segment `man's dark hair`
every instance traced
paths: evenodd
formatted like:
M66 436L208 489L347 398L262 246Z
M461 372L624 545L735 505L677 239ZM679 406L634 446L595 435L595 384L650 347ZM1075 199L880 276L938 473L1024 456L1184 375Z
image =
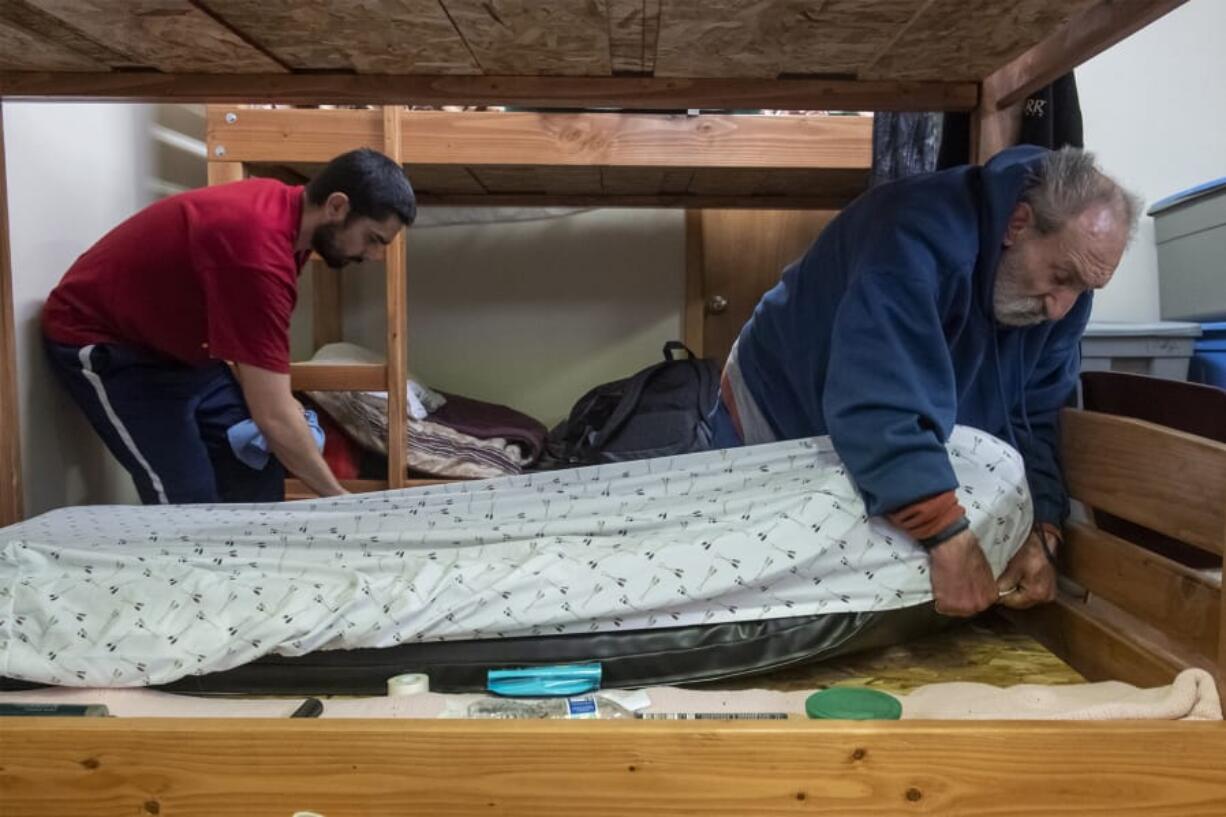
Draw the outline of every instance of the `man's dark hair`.
M306 186L306 193L310 204L321 206L333 192L342 192L349 198L351 218L363 216L382 221L395 214L405 226L412 225L416 215L416 201L414 192L401 166L388 157L370 148L363 148L342 154L329 162Z

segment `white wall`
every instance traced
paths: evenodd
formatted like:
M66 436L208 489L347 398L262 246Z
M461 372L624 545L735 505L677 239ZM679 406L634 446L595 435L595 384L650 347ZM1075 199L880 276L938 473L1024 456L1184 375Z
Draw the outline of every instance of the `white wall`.
M1226 25L1226 3L1221 0L1192 0L1085 64L1076 73L1083 114L1087 147L1095 151L1104 169L1146 200L1146 207L1160 199L1201 182L1226 175L1226 48L1222 48ZM1152 219L1144 215L1137 237L1109 286L1096 297L1093 320L1152 321L1159 319L1158 272Z
M49 370L43 356L38 318L43 301L76 257L111 228L164 193L203 182L203 159L193 160L154 138L158 127L192 129L191 109L136 105L5 102L3 108L11 239L25 510L29 516L63 505L139 501L130 479L106 449Z
M591 386L628 375L658 360L665 341L680 338L685 264L683 211L603 209L547 219L467 226L413 227L408 237L408 351L410 370L429 386L514 407L550 425L567 415L572 404ZM382 351L384 343L383 278L380 270L359 269L345 272L345 339Z

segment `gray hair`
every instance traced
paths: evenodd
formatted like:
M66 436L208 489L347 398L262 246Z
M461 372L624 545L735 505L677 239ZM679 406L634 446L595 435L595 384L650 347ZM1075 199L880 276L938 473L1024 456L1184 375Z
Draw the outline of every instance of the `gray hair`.
M1034 215L1036 229L1043 234L1049 234L1057 231L1092 205L1101 203L1112 206L1123 220L1130 241L1135 232L1143 201L1099 170L1092 152L1077 148L1065 147L1048 153L1028 179L1021 200L1030 206Z

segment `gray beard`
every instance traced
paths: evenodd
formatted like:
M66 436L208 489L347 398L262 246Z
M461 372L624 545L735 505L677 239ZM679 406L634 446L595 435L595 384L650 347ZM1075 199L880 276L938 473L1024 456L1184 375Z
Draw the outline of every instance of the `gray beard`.
M1019 294L1012 268L1007 259L1002 259L994 286L993 307L996 320L1003 325L1015 327L1024 327L1038 324L1047 319L1042 298Z

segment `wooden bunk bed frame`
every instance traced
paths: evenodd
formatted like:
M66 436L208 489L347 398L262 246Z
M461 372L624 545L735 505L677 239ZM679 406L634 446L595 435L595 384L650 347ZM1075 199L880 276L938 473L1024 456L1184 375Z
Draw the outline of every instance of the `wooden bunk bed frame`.
M871 162L871 118L857 116L666 115L603 113L417 111L394 105L375 108L277 109L209 105L206 116L206 150L210 185L262 174L301 184L333 157L365 146L379 149L403 162L422 206L565 206L806 209L836 211L865 189ZM386 317L388 328L386 364L328 365L307 363L291 366L294 390L384 390L403 396L407 379L401 332L408 322L404 242L414 238L411 230L397 236L388 253L384 269L401 271L387 278ZM342 302L339 276L316 259L311 262L313 347L341 340ZM402 440L388 446L387 479L346 479L344 486L355 492L428 484L439 480L406 478L404 423L392 408L388 440ZM683 311L683 335L695 351L702 354L702 306ZM687 266L687 298L702 302L701 268ZM287 480L287 498L311 496L299 480ZM690 220L686 231L702 229Z
M982 159L1008 143L1012 116L1024 96L1179 5L1181 0L979 0L970 8L952 0L877 3L861 0L815 6L609 0L580 4L454 0L398 5L400 18L368 21L372 6L358 11L249 0L11 1L0 9L0 98L98 98L228 103L476 105L671 110L750 108L972 111L974 158ZM1226 723L1051 722L515 723L510 722L28 719L0 724L0 800L4 814L287 814L306 809L322 814L748 814L752 813L1218 815L1226 808ZM1200 666L1226 678L1226 623L1220 582L1083 523L1073 523L1062 555L1066 575L1085 589L1013 618L1087 676L1159 685L1183 667ZM1226 445L1133 419L1071 411L1064 416L1064 458L1070 493L1085 504L1172 536L1219 557L1226 551ZM10 365L0 372L0 524L21 516L15 377ZM0 348L13 361L10 267L5 219L0 236ZM404 131L384 108L378 146L404 160ZM429 36L405 45L387 37L393 23L415 25ZM404 366L399 338L389 337L388 371ZM389 300L403 297L403 276L389 276ZM787 16L789 26L770 26L772 10Z

